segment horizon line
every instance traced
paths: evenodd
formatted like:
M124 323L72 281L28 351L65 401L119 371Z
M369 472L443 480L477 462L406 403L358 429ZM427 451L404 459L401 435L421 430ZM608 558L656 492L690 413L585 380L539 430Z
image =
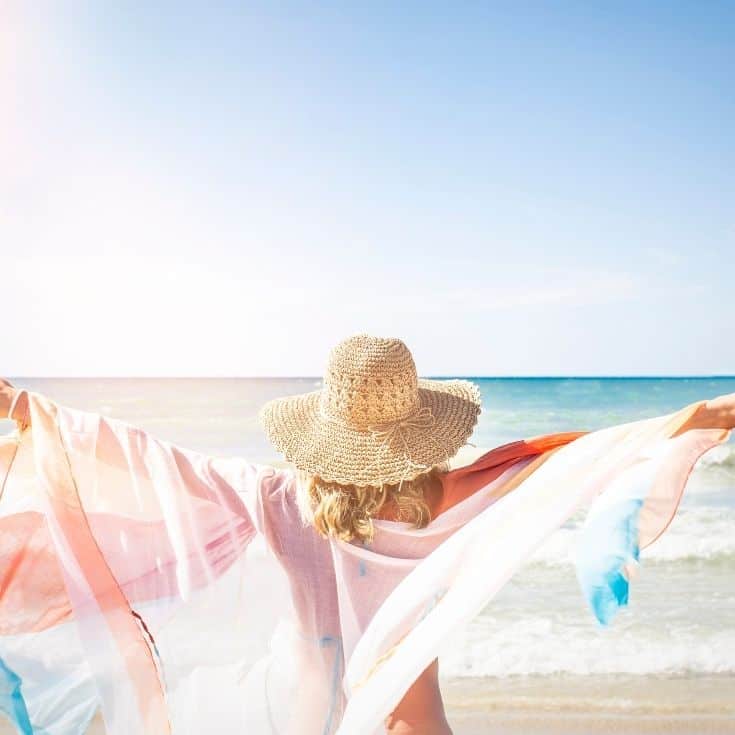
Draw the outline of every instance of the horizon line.
M659 379L663 380L692 379L735 379L735 373L668 374L645 374L530 374L526 375L508 374L483 375L471 374L454 374L420 375L419 378L442 380L460 379L471 380L537 380L560 379L597 380L606 379ZM10 376L10 380L316 380L322 381L324 376L298 375L172 375L97 375L83 376L28 375L22 376Z

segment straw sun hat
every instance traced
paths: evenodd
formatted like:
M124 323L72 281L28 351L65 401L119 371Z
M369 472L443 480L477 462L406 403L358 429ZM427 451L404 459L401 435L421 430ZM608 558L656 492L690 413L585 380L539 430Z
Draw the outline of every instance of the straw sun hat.
M328 481L361 486L391 484L410 479L451 458L472 434L479 414L481 401L478 386L466 380L437 380L419 379L411 352L401 340L360 334L347 338L331 350L321 390L272 400L260 411L260 419L270 440L283 455L299 469Z

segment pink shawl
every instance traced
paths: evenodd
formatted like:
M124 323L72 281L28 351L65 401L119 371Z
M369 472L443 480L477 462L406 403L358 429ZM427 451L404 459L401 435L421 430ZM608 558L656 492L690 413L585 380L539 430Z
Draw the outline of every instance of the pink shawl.
M692 430L676 435L698 403L669 415L586 433L557 434L504 445L445 475L441 511L424 530L398 522L376 521L376 538L369 546L324 539L302 521L295 500L296 474L234 458L215 458L178 448L124 423L59 406L39 394L29 394L31 425L18 444L11 436L0 439L0 477L5 477L0 502L0 708L23 734L80 735L99 708L109 735L224 732L373 735L451 633L478 614L540 543L582 506L590 506L575 565L582 592L597 620L605 625L628 599L629 574L642 549L663 533L675 512L691 468L702 453L728 438L724 430Z

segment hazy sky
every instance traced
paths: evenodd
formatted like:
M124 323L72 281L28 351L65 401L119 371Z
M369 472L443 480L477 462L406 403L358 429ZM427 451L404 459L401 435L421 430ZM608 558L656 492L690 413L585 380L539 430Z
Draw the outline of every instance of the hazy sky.
M329 346L351 333L365 331L404 338L424 375L735 373L735 41L735 2L376 3L30 3L11 0L0 5L0 242L4 315L0 373L8 375L319 375Z

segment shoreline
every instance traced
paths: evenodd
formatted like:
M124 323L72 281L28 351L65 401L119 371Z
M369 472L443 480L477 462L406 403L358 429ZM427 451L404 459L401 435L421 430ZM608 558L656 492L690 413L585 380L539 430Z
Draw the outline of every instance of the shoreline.
M519 711L563 712L570 715L597 712L625 715L679 716L699 714L730 716L735 719L735 674L682 675L575 674L496 677L461 677L443 678L441 682L442 695L448 708L460 713L465 709L511 713Z

